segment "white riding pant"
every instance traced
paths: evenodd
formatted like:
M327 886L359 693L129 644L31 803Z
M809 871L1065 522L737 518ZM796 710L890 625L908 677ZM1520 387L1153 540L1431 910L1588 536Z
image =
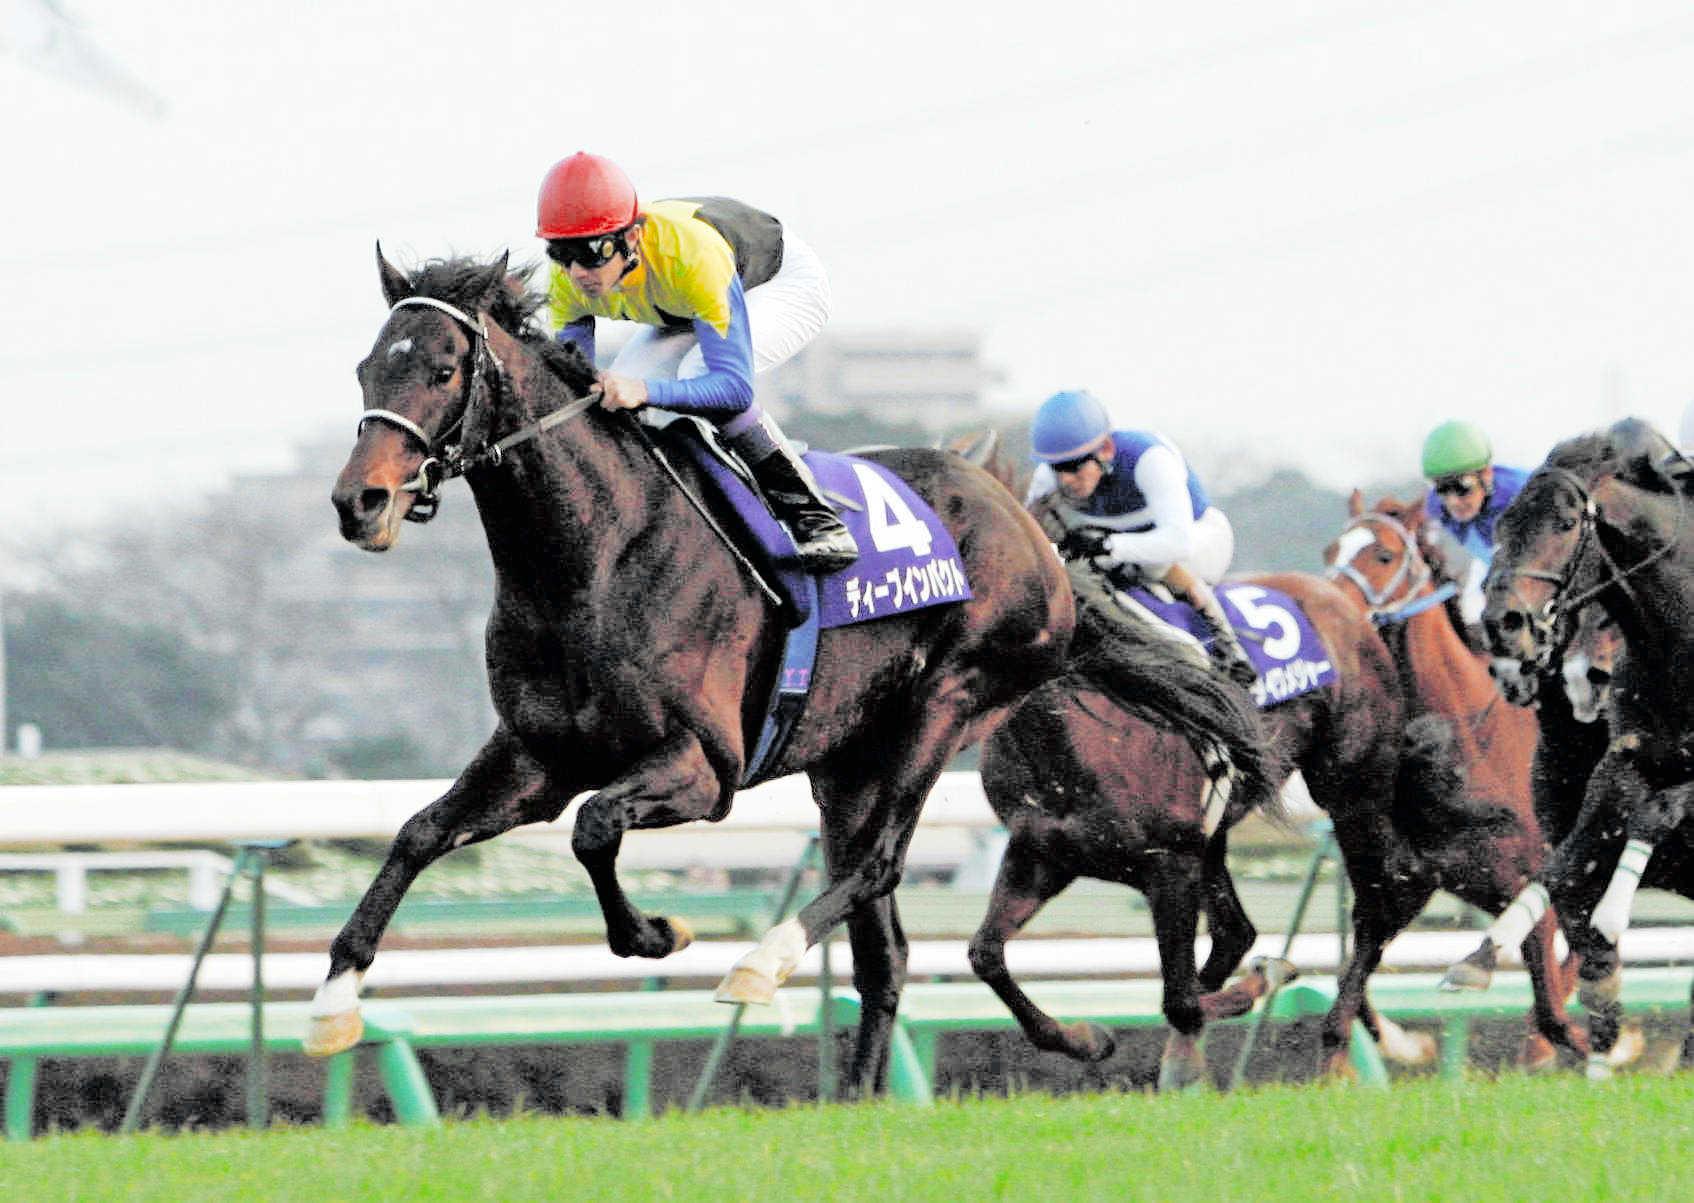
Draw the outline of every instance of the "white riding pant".
M831 299L828 278L820 259L808 245L785 230L782 266L772 278L745 293L755 375L766 371L794 356L821 331L829 317ZM615 373L646 379L688 379L705 373L704 360L692 328L643 326L620 348L609 369Z
M1193 572L1209 585L1217 585L1228 572L1233 559L1235 540L1232 524L1221 510L1214 506L1206 509L1195 521L1192 552L1183 562ZM1142 577L1151 580L1163 580L1172 564L1138 564Z

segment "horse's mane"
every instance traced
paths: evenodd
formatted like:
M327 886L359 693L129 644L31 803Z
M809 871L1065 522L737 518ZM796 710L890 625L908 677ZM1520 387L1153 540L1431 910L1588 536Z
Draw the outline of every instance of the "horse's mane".
M1562 441L1551 450L1539 471L1553 469L1571 472L1590 482L1608 472L1637 487L1659 493L1694 492L1694 474L1675 446L1652 425L1639 418L1625 418L1603 429L1588 432Z
M436 299L469 311L482 307L497 325L537 355L554 375L578 395L596 382L595 368L575 344L555 342L541 327L536 316L548 304L546 294L529 288L528 281L539 265L529 261L508 267L503 259L489 264L465 256L424 261L407 277L412 294Z

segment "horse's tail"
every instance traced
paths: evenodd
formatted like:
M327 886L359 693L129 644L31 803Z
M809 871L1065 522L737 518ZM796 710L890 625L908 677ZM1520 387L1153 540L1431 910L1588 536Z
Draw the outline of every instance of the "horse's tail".
M1409 722L1402 739L1402 752L1397 773L1393 819L1395 827L1415 845L1432 845L1450 841L1458 831L1488 829L1512 822L1512 815L1502 808L1480 803L1470 798L1468 774L1450 718L1426 714Z
M1106 617L1087 604L1078 606L1078 625L1066 672L1110 697L1122 709L1155 727L1182 735L1210 767L1224 762L1233 775L1228 795L1278 820L1283 818L1279 787L1289 774L1286 758L1267 736L1260 714L1247 692L1219 678L1210 667L1174 651L1170 640L1154 632L1138 638L1134 629L1148 621L1129 614Z

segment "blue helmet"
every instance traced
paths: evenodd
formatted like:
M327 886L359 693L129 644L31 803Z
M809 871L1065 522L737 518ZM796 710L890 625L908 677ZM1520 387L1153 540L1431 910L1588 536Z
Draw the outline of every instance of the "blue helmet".
M1086 390L1066 390L1054 394L1043 402L1033 419L1031 428L1032 458L1049 464L1083 457L1111 433L1111 421L1103 404Z

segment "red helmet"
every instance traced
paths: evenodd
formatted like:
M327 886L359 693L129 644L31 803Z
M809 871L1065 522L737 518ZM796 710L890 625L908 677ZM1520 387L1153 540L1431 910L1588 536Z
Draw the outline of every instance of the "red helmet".
M589 237L621 230L634 222L639 212L638 198L633 184L621 168L606 158L585 152L579 152L553 165L545 177L539 193L537 236L546 239Z

